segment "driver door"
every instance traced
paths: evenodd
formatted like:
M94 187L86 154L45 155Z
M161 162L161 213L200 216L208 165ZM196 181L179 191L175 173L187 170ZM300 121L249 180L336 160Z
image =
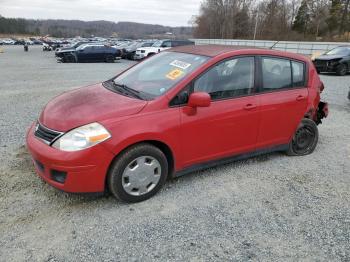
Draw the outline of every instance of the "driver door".
M193 86L193 92L206 92L210 94L212 101L210 107L198 107L193 114L189 113L186 106L181 109L181 138L184 168L191 165L199 163L239 154L255 150L257 138L260 118L259 101L255 95L255 57L239 57L226 60L217 64L211 68L194 81Z

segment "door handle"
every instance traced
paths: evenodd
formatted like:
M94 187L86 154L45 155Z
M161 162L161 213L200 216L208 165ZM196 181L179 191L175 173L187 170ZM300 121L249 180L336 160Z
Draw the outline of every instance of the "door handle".
M257 106L253 104L248 104L244 106L244 110L252 110L256 108L257 108Z
M301 95L300 94L297 98L296 96L296 101L302 101L306 99L306 97Z

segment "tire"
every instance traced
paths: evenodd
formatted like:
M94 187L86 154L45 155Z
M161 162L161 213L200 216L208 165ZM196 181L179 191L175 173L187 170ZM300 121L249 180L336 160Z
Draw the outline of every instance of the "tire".
M304 118L299 125L289 145L289 147L287 151L286 150L287 155L292 156L302 156L310 154L314 151L317 145L318 141L319 134L318 129L316 124L313 120L305 118Z
M163 187L168 175L168 164L167 159L163 152L158 148L152 145L146 143L142 143L131 147L119 155L112 164L109 170L107 180L108 188L113 195L120 200L127 202L134 203L143 201L152 197Z
M156 54L157 53L150 53L146 56L149 57L150 57Z
M340 64L336 69L336 74L339 76L345 76L347 74L348 70L347 65L345 64Z
M114 57L111 55L107 55L105 59L105 62L109 63L113 63L114 61Z
M72 55L66 55L63 60L64 62L69 63L75 63L76 62L76 58Z

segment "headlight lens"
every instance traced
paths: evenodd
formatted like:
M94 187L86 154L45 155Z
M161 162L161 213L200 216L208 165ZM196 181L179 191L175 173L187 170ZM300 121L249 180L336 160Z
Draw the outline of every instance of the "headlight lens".
M333 66L337 64L338 64L339 61L335 60L331 61L327 64L330 66Z
M110 138L111 136L109 132L100 124L96 123L93 123L74 129L65 134L56 141L54 142L53 147L61 150L70 152L82 150L91 147L100 143Z

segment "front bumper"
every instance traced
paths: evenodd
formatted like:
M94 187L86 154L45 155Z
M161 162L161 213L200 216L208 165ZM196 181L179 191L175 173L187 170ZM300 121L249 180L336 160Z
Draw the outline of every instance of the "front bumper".
M330 64L329 62L325 61L320 62L316 61L315 60L314 64L318 72L336 72L337 66L339 65L338 63L334 64Z
M105 180L109 166L115 156L100 144L85 150L74 152L65 152L54 148L37 139L34 135L35 124L28 130L26 141L28 149L32 157L36 172L42 179L52 186L65 192L78 193L92 193L103 192L105 189Z
M143 60L141 59L145 58L145 54L143 53L137 53L134 55L134 59L137 60Z

